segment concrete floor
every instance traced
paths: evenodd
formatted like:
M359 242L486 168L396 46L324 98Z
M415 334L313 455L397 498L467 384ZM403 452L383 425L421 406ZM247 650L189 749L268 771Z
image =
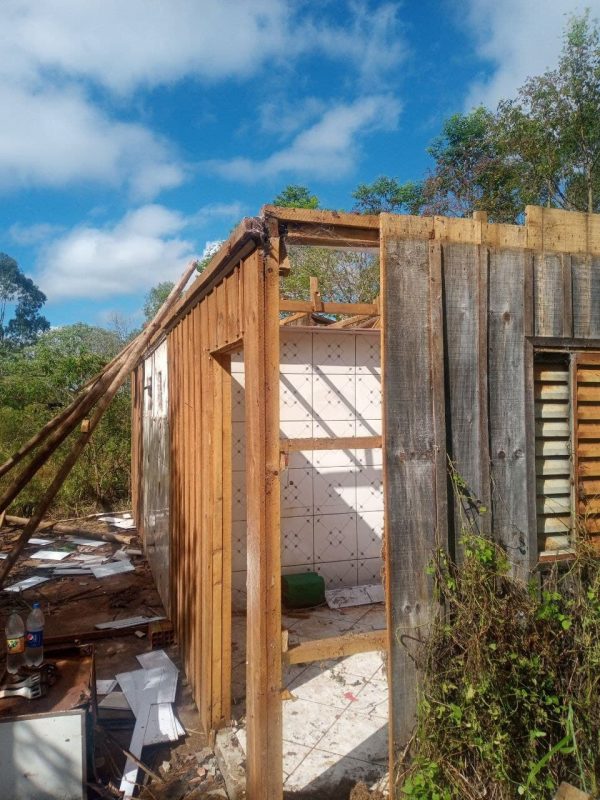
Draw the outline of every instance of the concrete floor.
M361 780L371 787L385 785L388 755L387 746L387 683L382 653L370 652L324 662L287 667L284 676L284 685L289 693L283 703L284 789L297 795L321 793L327 798L347 797L347 786ZM290 643L385 628L384 604L332 610L327 607L284 615L284 625L289 631ZM245 617L234 617L234 649L233 694L236 701L235 709L240 726L236 734L241 746L245 749L244 708L245 661L243 642L245 638Z

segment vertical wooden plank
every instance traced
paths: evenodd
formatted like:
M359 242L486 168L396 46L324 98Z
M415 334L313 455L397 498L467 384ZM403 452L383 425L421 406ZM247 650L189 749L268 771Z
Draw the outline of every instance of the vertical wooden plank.
M223 394L222 367L211 355L212 394L211 425L211 455L212 471L207 477L211 482L211 534L212 590L211 653L211 727L215 727L221 718L222 631L223 513L222 471L223 467ZM207 297L209 327L213 337L211 343L213 347L220 347L223 316L220 307L223 300L223 284L221 284Z
M535 252L534 258L535 335L539 337L560 337L564 335L565 309L566 302L565 293L565 284L563 272L563 256L557 253Z
M385 529L386 585L386 604L389 638L388 672L390 689L390 750L392 765L395 754L408 742L415 720L417 678L414 663L400 637L425 628L430 618L432 599L431 580L425 572L436 546L447 547L447 520L443 512L447 470L441 466L445 453L445 431L443 425L443 366L441 362L443 337L439 283L439 244L417 239L403 239L402 219L381 214L382 328Z
M246 260L243 267L245 316L244 329L246 436L248 612L247 645L247 796L249 800L281 800L282 792L281 629L279 466L279 278L278 239L271 239L271 253L265 258L259 250Z
M490 529L490 506L489 444L487 410L487 249L476 245L446 244L443 249L444 312L446 354L447 420L450 455L457 471L466 484L470 502L466 502L462 507L453 499L454 544L455 552L460 558L461 550L459 542L463 527L485 533ZM488 510L482 516L478 510L482 505Z
M190 562L189 573L189 604L190 666L187 673L195 695L197 691L196 675L199 650L197 618L200 612L200 608L197 603L197 595L196 586L198 574L197 565L197 552L199 544L198 529L198 504L197 500L199 476L201 465L200 455L201 443L198 433L198 385L199 365L196 359L197 319L197 307L191 310L189 317L188 358L187 368L190 372L189 393L189 420L190 474L189 478L190 486L189 509L190 545L189 558Z
M192 600L195 610L193 626L195 643L194 654L194 660L190 679L194 687L194 696L200 708L200 686L202 679L202 656L204 644L202 640L202 617L204 612L201 593L203 569L202 552L202 515L203 511L202 500L203 473L205 456L204 442L202 424L202 363L201 354L202 350L201 327L201 304L194 309L193 342L192 355L195 403L194 411L195 423L195 436L194 447L196 455L195 466L194 499L194 514L195 515L193 565L194 578L192 596Z
M528 416L527 386L534 380L532 366L525 360L525 338L533 328L530 287L531 265L531 254L526 251L493 250L490 255L489 292L489 362L488 371L493 527L494 535L505 547L515 576L526 580L530 566L531 542L536 541L530 518L531 498L536 496L531 483L531 475L528 434L533 422Z
M222 551L222 602L221 678L222 716L226 721L231 715L232 645L232 398L231 361L230 357L225 357L221 364L223 384L222 406L223 410L222 445Z
M213 580L212 573L213 565L212 558L213 446L212 438L214 434L212 423L213 399L213 387L212 360L210 354L209 320L207 298L200 304L202 349L199 355L202 373L202 408L201 412L204 461L202 487L202 527L201 532L202 566L200 595L202 647L198 705L204 730L209 732L212 722L212 586Z
M189 336L189 322L190 318L189 313L180 323L182 340L181 361L182 406L181 413L183 436L181 444L182 492L183 506L182 510L183 554L183 610L182 629L183 639L182 643L184 667L187 675L190 670L190 615L189 611L190 603L189 587L190 571L190 474L189 464L190 454L190 437L189 391L190 379Z
M573 303L573 319L574 337L579 338L600 338L600 257L588 255L571 255Z
M572 291L572 262L570 254L562 254L561 257L562 264L563 284L563 336L571 339L574 335L573 304Z

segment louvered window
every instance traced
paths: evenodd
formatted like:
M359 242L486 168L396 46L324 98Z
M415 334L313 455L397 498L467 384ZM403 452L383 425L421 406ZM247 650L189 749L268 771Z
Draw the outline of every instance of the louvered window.
M534 367L535 397L536 498L538 546L541 552L562 550L570 547L570 538L575 530L586 533L600 542L600 352L579 352L575 353L538 353Z
M540 355L535 366L535 408L536 492L538 547L540 551L563 549L569 546L568 538L572 530L572 479L573 471L572 450L571 399L569 356L546 354Z

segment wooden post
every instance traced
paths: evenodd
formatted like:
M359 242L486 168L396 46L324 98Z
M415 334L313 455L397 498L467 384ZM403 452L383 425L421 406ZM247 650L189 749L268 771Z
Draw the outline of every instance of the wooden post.
M279 238L269 239L269 252L265 255L258 250L243 264L245 321L244 329L246 440L247 529L248 533L247 560L247 800L282 800L282 716L281 693L282 648L281 639L280 532L279 435Z
M389 638L388 672L390 691L390 710L389 725L391 770L397 752L407 744L415 723L417 674L403 635L417 638L426 635L432 609L432 587L426 569L436 547L447 547L447 506L445 448L442 309L441 302L441 244L423 239L406 239L402 227L402 218L383 214L381 220L383 414L385 519L386 603Z

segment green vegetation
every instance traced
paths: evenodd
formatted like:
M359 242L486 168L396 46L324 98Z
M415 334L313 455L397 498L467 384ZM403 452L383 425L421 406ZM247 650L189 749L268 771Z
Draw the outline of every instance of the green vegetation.
M305 187L297 185L288 185L273 200L273 204L282 207L317 209L319 208L319 200L316 196L311 194L309 189Z
M0 351L0 461L3 461L73 400L83 385L122 348L125 342L116 332L79 323L45 332L34 342L21 347L14 347ZM127 503L129 495L130 405L129 386L120 390L66 482L53 509L55 515L71 516L101 509L111 509ZM57 469L72 440L68 439L23 491L11 507L12 513L28 516L34 511L37 500ZM11 476L10 472L1 483L5 485Z
M30 343L36 339L37 335L50 327L48 322L39 312L46 300L45 296L33 282L25 276L14 259L4 253L0 253L0 346L4 350L11 347L16 347Z
M411 752L412 764L397 777L403 796L417 800L474 800L485 796L502 800L551 798L563 779L597 796L600 785L600 696L598 692L600 669L600 562L583 548L567 570L554 569L544 577L541 592L537 584L527 587L509 577L505 552L488 540L470 534L464 539L465 559L460 568L441 552L436 555L432 569L443 608L417 658L424 677L419 691L418 724Z

